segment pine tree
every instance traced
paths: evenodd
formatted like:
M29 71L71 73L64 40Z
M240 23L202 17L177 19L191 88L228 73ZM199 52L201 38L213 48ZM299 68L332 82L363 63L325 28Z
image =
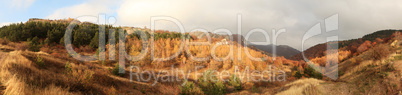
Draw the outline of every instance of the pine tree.
M93 48L98 48L99 46L99 36L98 32L96 32L90 43L90 46Z

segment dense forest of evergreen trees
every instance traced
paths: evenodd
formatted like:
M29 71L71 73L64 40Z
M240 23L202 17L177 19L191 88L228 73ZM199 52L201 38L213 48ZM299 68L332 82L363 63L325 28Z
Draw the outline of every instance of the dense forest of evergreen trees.
M44 44L51 45L55 45L60 44L64 45L64 36L69 23L58 23L42 21L29 21L25 23L16 23L5 26L0 28L0 37L8 40L14 42L28 41L32 51L39 51L40 46ZM75 26L72 31L71 40L72 44L76 47L84 46L88 46L88 45L94 49L98 48L99 38L99 27L100 25L88 23L83 23ZM171 38L172 39L180 38L182 37L181 33L171 32L156 32L154 35L154 40ZM114 27L110 25L103 25L105 28L105 40L107 44L108 42L109 29L115 29L115 41L118 42L118 38L119 34L118 31L122 27ZM141 30L135 30L129 37L133 38L134 37L140 39L140 33L145 33L148 40L151 36L149 31L142 32ZM186 39L190 37L187 32L185 35Z

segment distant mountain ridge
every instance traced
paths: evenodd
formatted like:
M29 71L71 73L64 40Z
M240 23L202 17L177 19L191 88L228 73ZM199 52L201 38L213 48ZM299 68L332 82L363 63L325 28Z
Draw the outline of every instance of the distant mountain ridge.
M277 45L276 48L276 56L282 56L286 58L289 58L299 53L300 53L300 51L289 46L285 45ZM263 51L271 54L274 55L273 48L274 45L270 44L271 45L255 45L249 44L253 46L254 46L258 49L262 50Z
M237 42L250 48L258 51L263 52L268 55L273 55L273 45L265 45L267 46L259 45L249 44L249 43L242 35L238 34L234 34L232 35L231 36L233 41ZM277 56L284 56L285 58L289 58L296 54L300 53L300 51L289 46L285 45L280 45L276 46L276 48L277 52L276 53ZM207 33L212 38L218 39L221 38L225 39L229 39L230 37L229 35L215 34L210 32L204 33L206 32L191 32L190 35L192 35L196 37L197 38L201 38L206 37ZM240 42L237 41L241 40L240 41Z
M366 41L375 42L377 38L382 39L387 39L387 37L389 37L394 33L398 31L402 31L402 30L386 29L388 30L382 30L367 34L362 37L357 39L353 39L341 41L337 41L339 48L345 48L350 50L353 52L357 52L353 49L355 49ZM304 52L305 57L309 59L317 57L325 56L324 55L325 50L326 52L327 44L335 44L335 42L328 42L326 43L321 43L307 49L300 53L295 55L290 58L292 60L303 60L302 52L303 54Z

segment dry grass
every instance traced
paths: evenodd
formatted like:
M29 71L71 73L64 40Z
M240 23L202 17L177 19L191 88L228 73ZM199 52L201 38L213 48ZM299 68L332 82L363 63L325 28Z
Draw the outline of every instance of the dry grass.
M3 45L7 45L10 41L5 38L0 38L0 44Z
M372 51L370 51L369 56L375 59L376 60L382 60L380 59L384 58L388 57L391 52L390 48L391 50L390 46L388 46L384 44L379 44L379 45L372 48Z
M40 68L32 61L38 53L18 51L14 51L7 54L1 53L0 62L0 81L6 88L3 93L7 95L11 94L14 95L24 94L33 95L31 94L46 95L52 94L60 95L79 94L83 93L90 94L103 94L136 93L143 93L137 90L132 89L133 83L130 83L127 78L123 81L114 77L111 77L109 72L103 70L97 66L90 65L81 63L73 65L71 72L65 72L64 67L66 61L64 61L61 59L57 59L50 56L45 55L41 55L45 63L44 68ZM151 89L145 93L157 93L159 91Z
M287 90L277 93L277 95L298 95L302 94L307 95L316 95L323 94L322 92L318 91L317 86L321 85L319 84L325 82L323 81L312 78L307 78L309 79L301 79L294 82L290 83L284 86L288 88Z
M24 51L28 49L29 47L28 43L27 42L23 42L21 43L15 43L14 47L15 47L16 50L20 50Z

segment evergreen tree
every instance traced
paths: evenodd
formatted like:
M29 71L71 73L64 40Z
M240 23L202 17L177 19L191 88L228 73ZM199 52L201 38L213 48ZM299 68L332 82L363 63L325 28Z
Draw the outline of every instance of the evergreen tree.
M29 50L31 51L35 51L35 52L39 51L40 47L39 37L38 39L38 37L34 37L34 38L28 40L29 46Z
M99 44L99 34L97 31L91 41L90 46L93 48L98 48Z

